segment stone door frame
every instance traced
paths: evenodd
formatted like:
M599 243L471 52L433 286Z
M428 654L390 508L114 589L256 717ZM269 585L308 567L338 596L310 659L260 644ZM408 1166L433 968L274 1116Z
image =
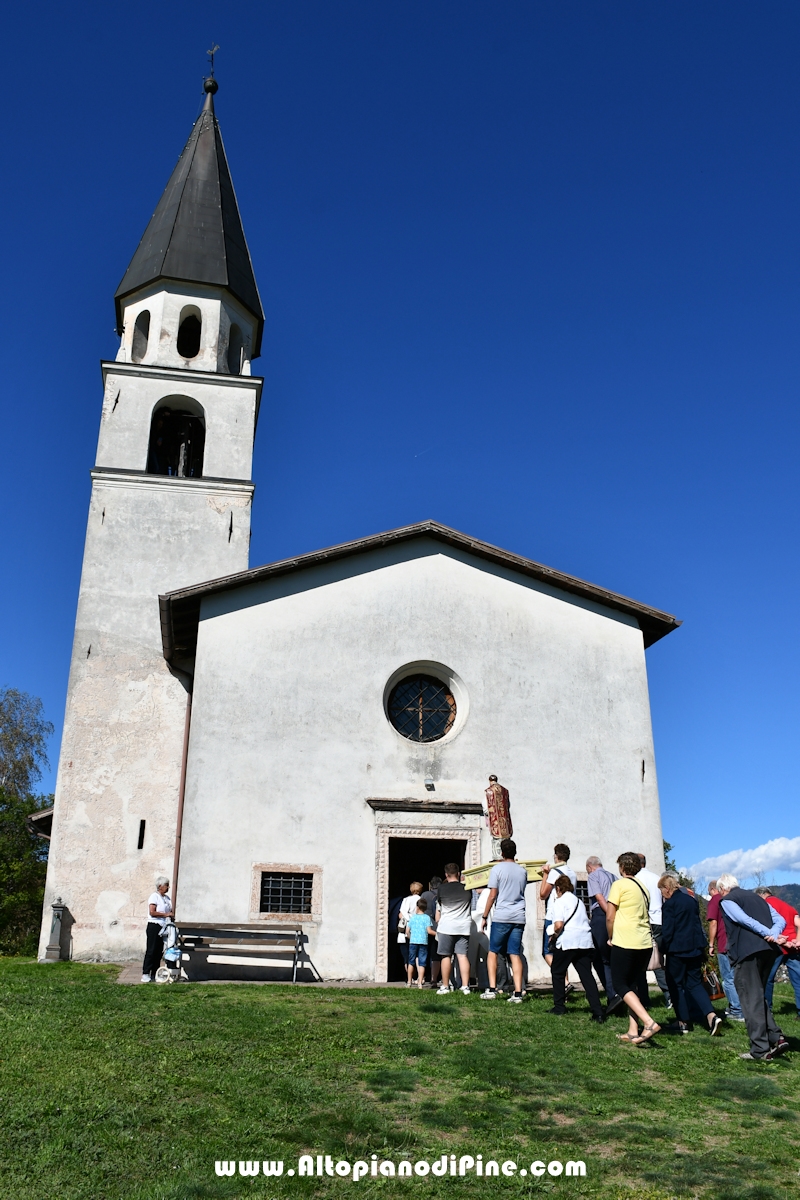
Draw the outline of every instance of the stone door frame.
M458 822L423 825L408 825L397 821L390 824L380 823L376 829L377 905L376 938L376 960L375 981L381 983L388 982L388 915L389 893L389 843L391 838L411 838L453 840L466 840L465 866L470 867L481 865L481 826Z

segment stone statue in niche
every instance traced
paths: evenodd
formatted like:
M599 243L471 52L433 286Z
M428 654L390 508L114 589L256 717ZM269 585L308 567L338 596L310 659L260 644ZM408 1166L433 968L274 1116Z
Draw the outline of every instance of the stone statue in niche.
M498 860L502 858L500 844L503 839L513 837L513 828L510 815L510 802L508 789L499 784L496 775L489 775L489 786L485 791L487 806L487 820L492 840L492 858Z

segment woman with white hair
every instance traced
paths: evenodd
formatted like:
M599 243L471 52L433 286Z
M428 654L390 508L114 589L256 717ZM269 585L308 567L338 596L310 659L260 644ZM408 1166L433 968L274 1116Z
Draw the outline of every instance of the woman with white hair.
M149 915L146 930L147 941L141 983L154 982L156 972L160 966L164 947L162 936L162 931L168 920L174 917L171 899L168 894L169 879L162 875L155 879L155 890L148 899Z

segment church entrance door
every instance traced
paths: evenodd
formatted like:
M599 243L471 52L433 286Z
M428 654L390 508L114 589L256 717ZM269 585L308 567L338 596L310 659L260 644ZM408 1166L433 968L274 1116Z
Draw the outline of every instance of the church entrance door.
M396 912L402 899L409 894L411 881L420 881L426 890L430 879L435 875L444 878L444 865L453 861L464 867L468 839L420 838L389 837L389 923L387 952L388 970L388 982L405 980L405 969L397 941Z

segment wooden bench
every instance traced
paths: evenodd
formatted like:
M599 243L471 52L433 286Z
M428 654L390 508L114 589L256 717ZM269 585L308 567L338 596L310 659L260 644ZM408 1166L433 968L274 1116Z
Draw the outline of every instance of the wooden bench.
M310 973L312 981L322 981L305 950L306 939L301 925L266 926L259 924L226 925L210 924L191 924L178 921L179 943L182 953L182 969L189 980L263 980L283 971L290 973L292 983L296 983L299 971Z

